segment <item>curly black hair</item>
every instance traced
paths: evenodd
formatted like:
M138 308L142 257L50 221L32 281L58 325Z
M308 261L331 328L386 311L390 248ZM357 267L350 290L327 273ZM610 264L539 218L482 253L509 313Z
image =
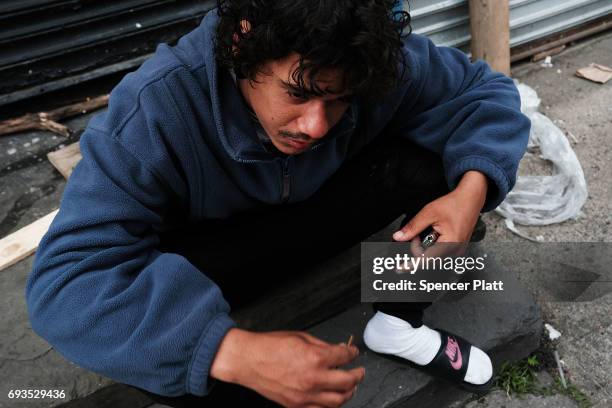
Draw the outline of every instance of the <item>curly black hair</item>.
M219 22L217 32L215 54L220 65L235 71L238 76L254 81L263 63L285 57L294 52L301 56L298 65L291 77L303 92L319 95L325 94L313 80L322 69L339 68L343 74L343 87L357 96L376 98L389 92L401 81L408 67L401 51L403 37L410 35L410 16L407 12L394 10L397 0L218 0Z

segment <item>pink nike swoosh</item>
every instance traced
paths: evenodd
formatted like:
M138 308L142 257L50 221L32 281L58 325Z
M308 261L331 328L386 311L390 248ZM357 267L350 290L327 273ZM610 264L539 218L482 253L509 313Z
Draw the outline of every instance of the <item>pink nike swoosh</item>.
M460 369L462 365L462 357L459 346L457 342L454 338L449 336L447 342L445 353L449 359L452 368L456 370Z

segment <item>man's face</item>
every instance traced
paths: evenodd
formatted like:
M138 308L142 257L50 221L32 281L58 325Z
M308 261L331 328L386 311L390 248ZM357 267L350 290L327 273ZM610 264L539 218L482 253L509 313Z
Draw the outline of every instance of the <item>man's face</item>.
M342 73L335 69L322 70L316 79L317 86L327 93L322 96L303 94L291 78L294 71L298 65L299 54L292 54L285 58L265 63L255 81L251 82L247 79L239 79L239 86L243 95L257 116L262 126L276 148L285 154L294 155L305 151L318 140L324 137L333 126L337 124L350 105L351 95L341 89L342 85ZM310 85L307 81L306 88L311 89Z

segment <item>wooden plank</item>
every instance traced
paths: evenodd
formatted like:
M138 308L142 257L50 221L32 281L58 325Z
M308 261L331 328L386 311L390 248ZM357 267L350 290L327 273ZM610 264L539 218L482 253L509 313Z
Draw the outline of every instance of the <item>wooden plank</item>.
M0 135L5 135L34 129L51 131L65 137L70 136L72 130L56 121L82 114L102 108L108 104L109 95L102 95L92 99L88 97L85 101L58 108L48 112L30 113L18 118L6 120L0 122Z
M78 142L76 142L56 151L48 153L47 157L54 167L67 179L68 179L74 168L82 158Z
M0 271L14 264L35 252L41 239L47 231L58 210L56 210L47 215L0 240ZM76 165L82 158L79 147L79 143L76 142L54 152L50 152L47 156L50 161L67 180Z
M542 38L518 45L512 48L511 62L515 62L531 56L538 53L585 38L596 34L611 28L612 26L612 14L607 15L572 28L548 35Z
M531 61L533 62L537 62L541 60L543 60L548 56L553 56L558 54L565 50L566 46L567 45L561 45L561 46L546 50L542 52L538 53L533 56Z
M471 51L473 60L484 59L494 70L510 75L510 55L509 4L508 0L469 0L470 23L471 35Z
M14 264L32 254L36 251L40 241L48 229L58 211L58 209L28 225L0 240L0 271Z
M0 240L0 271L27 257L35 252L41 239L47 231L58 210L56 210L45 216ZM54 152L50 152L47 156L50 161L67 180L71 173L82 157L80 153L79 144L80 143L76 142Z

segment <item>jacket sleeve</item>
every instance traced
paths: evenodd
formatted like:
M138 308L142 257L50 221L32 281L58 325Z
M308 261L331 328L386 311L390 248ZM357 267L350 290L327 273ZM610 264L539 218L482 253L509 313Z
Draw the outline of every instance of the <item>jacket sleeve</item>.
M33 329L66 358L85 368L123 383L130 384L161 395L174 396L185 394L206 395L213 381L208 377L211 363L222 339L234 323L228 315L230 307L223 298L219 287L183 257L172 253L163 253L156 249L159 242L157 232L167 206L171 189L158 173L140 160L116 137L90 127L82 136L80 144L83 157L68 181L58 214L41 242L25 290L29 316ZM134 127L131 131L147 131Z
M454 189L465 172L473 169L484 173L489 179L489 192L483 211L489 211L498 206L515 183L518 164L526 149L531 121L520 112L520 96L512 80L503 74L492 71L486 63L480 60L472 64L463 52L453 48L436 47L429 39L411 33L405 43L404 52L407 58L409 80L402 90L401 102L393 121L403 136L441 155L449 188Z

